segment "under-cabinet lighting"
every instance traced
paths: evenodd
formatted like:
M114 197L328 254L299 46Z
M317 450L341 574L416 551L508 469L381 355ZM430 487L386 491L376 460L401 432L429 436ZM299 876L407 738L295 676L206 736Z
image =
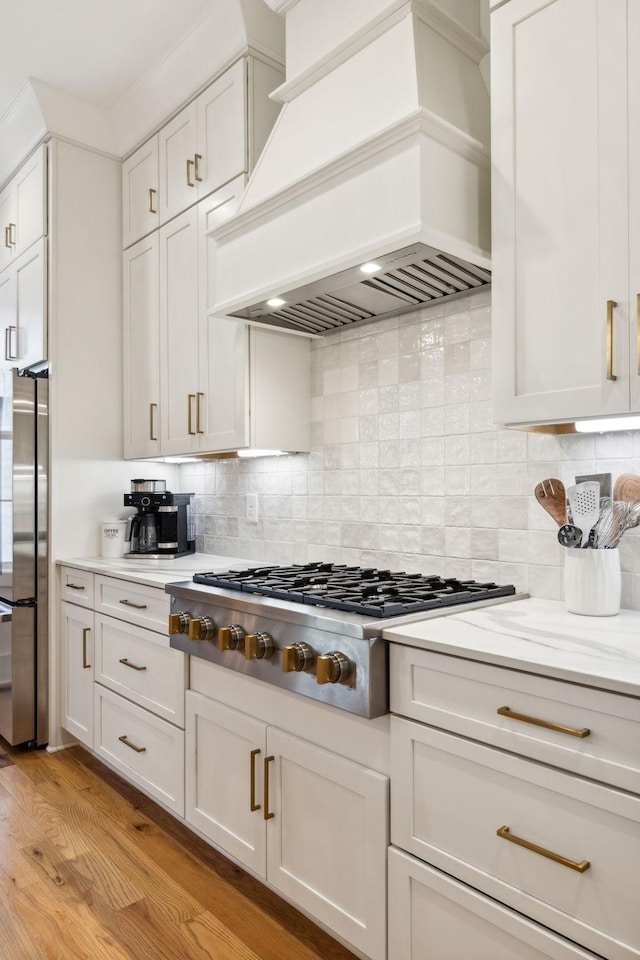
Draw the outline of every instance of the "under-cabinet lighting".
M628 416L626 417L614 417L580 421L575 423L575 428L577 432L605 432L627 430L635 430L640 429L640 416Z
M279 456L286 455L287 451L263 449L244 449L238 451L238 457L245 458L250 458L270 456Z
M366 274L372 274L381 270L381 266L374 262L367 262L360 267L360 271Z
M267 306L276 308L285 305L286 301L284 299L277 297L267 300Z

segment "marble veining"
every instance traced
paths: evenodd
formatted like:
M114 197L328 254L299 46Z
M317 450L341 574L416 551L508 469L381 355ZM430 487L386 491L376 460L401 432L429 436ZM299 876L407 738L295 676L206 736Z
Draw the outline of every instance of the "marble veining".
M640 697L640 612L623 610L615 617L585 617L568 613L561 602L529 598L482 609L457 613L443 618L417 622L384 632L383 636L389 640L556 678Z

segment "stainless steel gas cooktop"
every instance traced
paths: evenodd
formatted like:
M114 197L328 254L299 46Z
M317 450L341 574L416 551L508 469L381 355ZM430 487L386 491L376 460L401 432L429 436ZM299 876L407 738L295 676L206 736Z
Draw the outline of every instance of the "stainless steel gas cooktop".
M388 656L381 630L413 620L444 615L467 603L477 606L519 599L514 586L320 562L288 566L262 566L221 573L197 573L191 582L168 584L166 590L171 595L170 646L290 691L366 717L380 716L388 711Z

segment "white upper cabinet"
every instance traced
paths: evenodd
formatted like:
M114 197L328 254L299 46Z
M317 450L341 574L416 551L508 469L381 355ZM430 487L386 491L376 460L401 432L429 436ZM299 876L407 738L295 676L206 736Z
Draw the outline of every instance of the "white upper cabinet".
M47 174L46 147L43 143L27 160L0 194L0 271L17 259L37 240L47 233L46 180Z
M158 167L158 137L156 136L143 145L123 163L123 244L125 248L151 232L159 226L158 197L159 172Z
M159 236L156 232L125 251L123 259L124 317L124 397L124 438L125 458L147 457L159 454L160 446L159 292Z
M252 56L240 59L167 123L158 134L140 147L123 163L123 244L125 248L159 226L166 223L232 180L250 170L262 149L279 111L279 104L269 99L269 93L285 79L282 69Z
M43 237L0 273L0 334L3 338L1 349L3 366L24 369L40 364L47 359L47 306L46 302L47 280L47 239Z
M623 0L510 0L491 14L492 130L494 417L497 422L512 425L559 422L640 410L637 295L640 291L640 266L629 282L629 171L637 206L640 135L628 125L640 105L638 76L629 84L627 74L628 52L640 38L640 16ZM640 224L634 210L631 223L631 249L638 251Z

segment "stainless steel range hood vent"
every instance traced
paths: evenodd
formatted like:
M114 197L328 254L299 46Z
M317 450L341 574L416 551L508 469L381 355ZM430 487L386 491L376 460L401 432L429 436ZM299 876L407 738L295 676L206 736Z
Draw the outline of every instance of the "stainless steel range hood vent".
M408 312L437 301L453 298L490 285L490 271L452 256L444 254L424 244L417 243L376 260L377 271L365 278L360 266L345 270L330 277L281 294L284 305L278 307L270 306L267 301L233 312L231 316L310 334L322 335L338 329Z

